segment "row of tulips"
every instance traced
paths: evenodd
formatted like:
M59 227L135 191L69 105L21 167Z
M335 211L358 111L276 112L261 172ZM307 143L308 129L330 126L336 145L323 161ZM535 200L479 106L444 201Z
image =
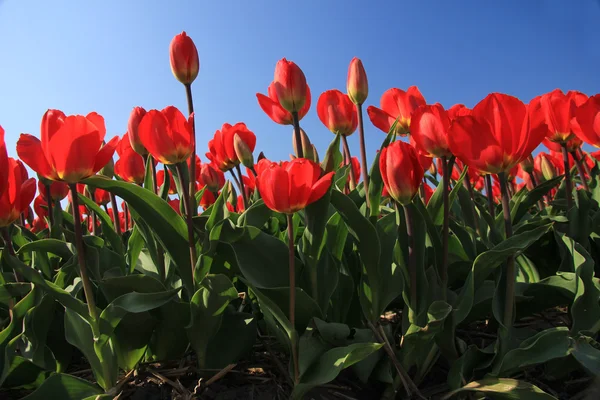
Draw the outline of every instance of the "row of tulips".
M78 348L88 360L98 385L112 397L130 377L116 374L140 368L139 362L181 357L181 343L165 344L166 335L183 335L195 350L200 368L237 362L255 342L256 329L274 334L289 354L292 397L301 398L311 389L335 378L340 371L353 365L361 380L380 379L389 384L387 395L398 390L422 398L423 379L437 364L450 365L449 386L456 391L485 391L507 381L517 351L535 360L520 367L546 361L534 341L546 336L590 343L591 352L575 357L589 373L599 369L579 360L600 355L594 336L598 335L600 312L592 255L596 253L598 226L588 226L582 236L573 220L598 220L598 153L586 154L581 145L600 146L600 97L556 90L525 103L509 94L491 93L470 109L460 103L446 110L440 103L428 104L416 86L385 91L378 107L368 106L366 112L373 125L387 134L369 170L362 109L368 97L367 75L360 59L350 61L346 93L330 89L319 96L316 109L321 123L336 136L322 158L299 123L310 110L311 94L304 73L293 61L279 60L267 95L257 94L259 106L275 123L293 126L293 154L290 161L275 162L256 152L256 136L244 123L224 124L209 141L204 163L197 154L192 85L199 73L199 56L191 39L183 32L171 42L170 59L173 75L183 84L188 102L187 116L172 105L160 110L132 109L125 136L107 140L104 119L99 114L69 115L51 108L42 117L40 138L22 133L15 148L20 160L9 158L0 127L0 225L4 240L2 261L5 302L10 317L0 336L5 357L0 382L6 383L13 364L22 358L66 380L58 355L54 354L57 368L19 349L18 337L32 340L29 331L18 332L21 305L31 300L33 309L57 302L68 344ZM530 287L540 291L541 277L526 283L522 279L528 247L548 240L549 231L555 235L567 272L575 275L578 286L568 297L573 319L570 330L536 332L521 344L513 322L522 315L516 302ZM487 348L468 347L456 335L459 323L494 314L497 337ZM142 351L125 350L126 325L137 321L128 315L149 315L162 322L139 328ZM392 305L402 313L400 340L379 318ZM346 137L359 130L360 158L353 157ZM477 295L493 302L482 315L474 312ZM503 390L538 393L542 390L528 383ZM490 377L468 383L489 367ZM28 174L25 164L38 174L38 185ZM350 328L361 333L363 340L351 339ZM493 299L489 293L489 275L494 275ZM99 394L98 387L89 383L86 393ZM62 202L66 198L71 215L62 211ZM532 153L543 143L549 152ZM348 330L341 342L331 339ZM374 379L376 364L384 372ZM61 245L72 240L75 250ZM543 300L540 308L556 305ZM587 301L583 318L580 303Z

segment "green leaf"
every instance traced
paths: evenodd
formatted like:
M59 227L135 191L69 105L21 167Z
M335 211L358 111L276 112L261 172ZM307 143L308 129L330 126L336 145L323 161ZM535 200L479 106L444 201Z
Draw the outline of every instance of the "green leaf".
M434 224L438 226L442 225L443 221L443 179L439 184L434 193L430 199L427 205L427 210ZM458 192L462 186L463 181L467 175L468 167L465 167L458 180L452 189L449 194L449 207L451 208L458 194Z
M113 223L109 215L103 210L91 199L79 193L78 192L78 196L81 202L94 212L101 221L102 231L103 236L108 240L115 252L116 252L120 255L124 255L124 250L122 241L120 236L115 232Z
M540 183L532 190L527 192L512 213L512 220L513 224L517 224L525 216L527 212L539 202L543 197L547 193L559 183L563 180L563 175L562 175L541 183Z
M153 231L163 247L177 266L180 275L188 292L193 294L193 284L192 280L187 237L187 226L183 220L171 207L167 202L149 191L134 184L111 180L98 176L85 179L84 183L106 190L124 199L132 210L139 214Z
M229 216L229 212L226 206L226 200L229 195L228 185L225 185L217 198L211 208L210 216L206 224L206 231L210 232L216 224Z
M381 151L376 153L376 154L370 169L369 174L370 178L369 183L369 191L368 195L370 200L370 216L373 220L379 216L380 210L381 195L384 187L379 165L380 155ZM398 121L395 121L382 144L380 150L386 147L394 140L396 135L394 134L395 127Z
M207 368L220 369L230 364L238 362L241 358L251 353L253 347L256 341L257 325L256 320L251 314L234 311L232 306L228 306L222 314L222 320L219 329L216 333L210 340L207 347L206 363Z
M36 241L30 242L20 247L16 254L22 254L27 252L42 251L54 254L66 260L73 256L73 254L66 242L60 240L54 239L41 239Z
M446 400L460 393L467 392L475 392L484 394L488 398L492 400L545 400L556 399L552 396L544 392L536 386L526 382L513 379L503 378L502 379L490 378L472 382L463 387L452 392L442 399Z
M294 386L292 394L292 399L302 399L307 392L313 387L328 383L335 379L342 370L351 366L364 359L380 349L384 345L377 343L357 343L349 346L333 348L322 355L304 372L300 378L300 383Z
M238 226L253 226L257 228L262 228L268 220L273 214L273 211L268 208L264 203L263 199L259 199L259 200L253 203L240 217L238 221Z
M24 397L23 400L45 400L50 399L73 400L80 400L92 396L101 395L103 392L99 387L85 380L66 374L54 374L44 381L42 385L34 392L29 395Z
M133 273L137 264L140 254L144 246L144 238L140 233L137 225L134 226L131 234L128 240L127 259L129 266L129 274Z
M571 353L573 356L586 371L592 376L600 376L600 350L597 343L595 343L596 347L593 347L590 343L594 340L585 336L581 336L573 341L572 346Z

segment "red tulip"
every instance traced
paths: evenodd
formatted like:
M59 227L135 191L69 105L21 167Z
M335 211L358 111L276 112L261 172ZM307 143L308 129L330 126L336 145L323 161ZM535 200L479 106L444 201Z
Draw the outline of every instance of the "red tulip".
M541 143L547 132L545 125L530 124L532 116L528 113L526 105L516 98L505 94L493 93L487 96L473 108L471 115L457 117L451 126L448 138L451 152L469 166L485 173L498 173L508 171L528 156Z
M176 194L177 190L175 182L173 177L171 173L167 171L169 178L169 187L168 194ZM158 188L162 187L164 183L165 179L165 171L160 169L157 173L156 177L157 181L156 183Z
M566 147L568 152L572 152L577 150L583 144L582 140L575 136L566 142ZM562 147L560 143L550 141L547 136L543 141L543 143L546 147L552 151L557 152L562 154Z
M462 168L460 168L465 166L461 162L459 167L457 168L453 168L451 172L451 178L449 179L456 181L460 178ZM437 157L436 162L437 166L437 170L440 176L444 176L442 165L442 159ZM457 162L461 161L457 159L455 161L455 166Z
M425 196L424 197L424 202L426 206L434 193L434 189L430 186L428 184L424 184L423 186L424 188L424 192Z
M289 162L273 163L261 166L257 181L257 187L266 206L274 211L287 214L291 214L302 209L321 198L330 188L333 177L333 172L328 173L321 177L321 169L319 165L307 159L296 159Z
M292 125L293 121L292 114L281 106L275 87L275 83L271 83L268 88L268 96L258 93L256 95L261 109L276 123L284 125ZM306 99L303 107L299 110L298 115L299 121L306 115L310 108L311 102L311 93L308 85L306 85Z
M328 90L319 97L317 105L317 112L320 120L331 132L345 136L349 136L356 130L358 123L356 108L348 96L337 90Z
M256 143L256 137L253 132L248 129L244 123L238 123L232 126L226 122L220 130L216 131L213 138L208 144L209 151L205 156L210 160L220 169L225 172L236 166L240 163L234 148L234 136L237 134L246 144L250 151L254 150Z
M69 188L67 184L62 182L54 181L50 183L50 195L54 201L59 201L63 199L67 196L69 192ZM46 187L42 181L38 181L38 190L41 196L43 196L46 200Z
M216 167L211 163L203 163L200 170L200 177L199 181L205 185L206 185L208 190L212 192L217 192L222 188L225 183L225 177L222 171Z
M379 162L379 166L383 182L390 196L399 203L403 205L408 205L418 191L424 176L424 171L419 161L419 157L414 147L407 143L402 141L396 141L381 151Z
M186 161L191 155L194 147L193 124L193 113L187 120L184 116L178 109L173 106L169 106L161 110L150 110L143 118L138 127L140 140L151 155L157 160L165 164L175 164Z
M354 174L355 179L356 177L356 182L353 182L354 186L358 185L359 180L360 182L361 175L360 177L361 169L360 163L357 157L351 157L351 164ZM347 180L348 183L351 183L351 180L352 174L348 173ZM343 161L339 166L340 168L345 165Z
M198 155L195 155L195 181L198 181L200 178L200 172L202 165L202 163ZM191 171L191 156L187 161L188 172Z
M472 110L468 108L462 104L455 104L455 105L448 109L447 112L450 119L453 120L460 116L469 115L470 115L471 111Z
M256 181L254 175L254 174L249 171L247 172L249 172L248 176L244 175L242 175L243 185L244 183L244 189L248 198L250 198L253 194L255 190L256 186Z
M396 120L398 120L395 130L395 134L405 135L410 132L411 117L413 112L420 106L426 104L425 100L419 90L416 86L411 86L406 92L400 89L394 88L388 90L382 95L380 103L381 108L370 106L366 109L372 123L378 128L387 134Z
M202 197L199 202L199 205L205 210L213 204L216 200L215 196L212 191L206 190L205 190ZM201 188L202 187L198 188L201 189Z
M48 228L48 224L44 218L39 218L39 217L34 219L33 224L30 228L33 233L38 233Z
M570 91L565 95L559 88L553 91L545 94L531 101L534 105L539 101L541 111L544 117L544 121L548 128L548 139L554 142L563 143L569 140L574 136L571 127L571 121L575 116L576 109L588 99L582 92Z
M451 120L448 114L441 104L437 103L433 105L426 105L418 107L413 114L411 122L411 132L410 139L412 144L419 150L433 157L449 157L453 154L450 151L448 143L448 133L451 122Z
M364 103L368 95L368 80L362 61L355 56L351 61L349 66L347 80L347 92L349 97L354 104L360 105Z
M117 152L120 158L116 161L114 170L116 175L125 181L132 183L140 184L144 181L145 175L145 166L144 160L140 154L135 151L132 147L130 139L130 134L126 133L117 146Z
M195 44L185 31L173 38L170 44L170 63L172 72L176 79L185 85L191 84L197 77L199 70L199 56Z
M139 134L139 126L143 118L147 113L145 109L141 107L135 107L130 114L128 122L128 131L127 135L129 139L131 146L135 152L144 157L148 154L148 150L146 149L141 141Z
M284 58L276 64L273 83L276 93L281 106L286 110L291 113L300 111L306 103L307 93L307 85L305 76L301 69L293 62Z
M19 218L20 214L27 211L36 191L36 184L33 178L28 179L22 174L23 169L20 161L11 158L7 158L7 172L6 189L0 196L0 227L6 227Z
M178 199L171 199L167 201L170 206L177 212L177 214L181 215L180 202L180 200Z
M1 197L7 187L8 171L8 158L5 141L4 139L5 133L4 129L0 125L0 195Z
M37 196L36 196L33 201L33 208L37 216L42 218L47 217L49 213L48 204L45 198L41 194Z
M573 126L573 131L579 138L587 143L596 147L600 147L600 94L591 97L584 103L577 108L575 112L576 121L576 126Z
M111 199L110 198L110 193L102 189L94 189L94 198L95 202L99 205L105 205L109 203Z
M32 135L22 133L17 143L17 152L20 158L30 167L39 174L47 179L64 181L68 183L75 183L93 175L107 164L112 157L118 141L117 137L113 138L106 145L102 145L106 133L103 118L94 112L85 117L79 115L67 116L60 110L48 110L43 117L41 129L41 141Z
M564 165L561 157L557 157L551 154L548 154L544 152L540 152L535 156L534 161L534 169L539 175L543 176L545 180L551 179L561 174L564 169Z

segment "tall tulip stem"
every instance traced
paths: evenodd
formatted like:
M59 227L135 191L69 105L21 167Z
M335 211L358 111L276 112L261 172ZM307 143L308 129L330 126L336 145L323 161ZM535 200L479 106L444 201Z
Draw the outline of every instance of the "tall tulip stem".
M591 171L589 167L585 161L586 157L585 153L582 151L581 147L579 147L576 152L576 153L582 162L582 165L587 175L591 177Z
M241 183L240 181L233 170L234 169L230 169L229 171L238 189L238 190L243 191L243 188L241 187Z
M71 191L72 203L72 209L75 234L75 241L81 278L85 296L90 316L95 321L99 320L93 292L91 281L88 274L86 265L83 241L78 195L76 184L72 183L69 186Z
M366 200L367 209L370 209L369 186L369 178L367 165L366 148L364 133L363 115L362 108L362 104L357 104L356 107L357 111L358 125L361 159L361 169Z
M189 170L190 176L189 189L189 193L193 196L195 191L196 173L196 142L195 121L195 117L192 120L192 129L193 151L191 157L190 167ZM194 113L194 109L192 93L191 88L191 83L189 84L184 84L185 88L189 115L191 115ZM195 203L195 198L191 200Z
M468 192L471 200L470 205L471 211L475 225L475 229L479 237L481 237L481 231L479 221L479 217L476 210L475 203L475 199L473 187L470 180L468 175L467 175L464 180L464 185Z
M299 381L299 369L297 341L297 336L295 328L295 310L296 294L295 271L295 255L294 242L293 219L293 215L288 213L287 218L288 241L289 255L289 319L293 332L291 340L291 349L294 373L294 381L296 385Z
M511 328L513 321L514 305L516 278L516 273L515 258L511 255L506 262L506 268L505 272L506 276L506 288L504 304L504 308L503 323L506 328ZM513 235L512 220L510 210L506 173L503 172L498 174L501 190L501 197L506 237L508 239Z
M4 242L4 245L6 250L11 256L15 256L15 254L14 249L12 244L12 240L10 236L9 227L7 226L8 227L4 227L0 228ZM20 282L19 274L18 274L16 270L13 269L14 276L15 278L15 282Z
M45 196L47 201L48 211L48 215L50 226L51 227L55 226L54 225L53 206L53 200L51 194L51 188L50 184L44 184L45 190Z
M162 281L164 282L166 278L166 269L164 255L164 251L160 243L157 243L157 257L159 265L158 266L159 274ZM151 155L147 157L147 162L151 162L152 183L153 193L158 196L158 189L157 174L156 163ZM168 172L165 165L164 176L164 180L169 179ZM114 203L116 205L116 199ZM111 199L112 202L112 196Z
M566 193L567 203L567 211L571 209L573 204L573 197L572 199L573 191L570 169L569 164L569 154L565 143L561 143L561 147L563 158L564 167L565 175Z
M409 309L411 309L413 314L416 316L418 312L417 280L416 259L414 236L413 231L413 223L412 212L408 206L403 206L404 216L405 214L406 232L408 239L408 268L410 284L410 304ZM399 207L397 204L397 213L399 213Z
M357 181L357 177L355 175L354 170L352 166L352 160L349 146L347 140L346 136L342 135L341 137L342 139L342 143L344 151L346 163L346 165L349 165L349 172L351 180L350 186L350 190L354 190L356 186Z
M448 282L448 253L449 231L449 188L451 172L449 169L449 162L446 156L442 157L443 200L443 219L442 244L443 248L442 265L440 274L442 289L442 297L445 301Z
M240 189L242 193L242 197L244 205L244 209L248 209L248 201L245 189L243 180L243 176L240 165L239 164L235 167L239 177L239 181Z
M571 154L574 160L583 186L586 191L589 191L589 186L587 181L585 172L583 166L582 160L578 155L576 151L572 151Z
M490 174L486 174L485 176L485 180L486 194L488 202L488 210L491 216L495 218L495 206L493 193L491 176Z
M129 212L128 208L127 203L124 202L123 204L124 222L124 227L125 231L128 231L129 229Z
M535 172L533 171L532 171L528 173L531 183L532 183L532 187L535 189L537 186L538 185L537 180L535 176ZM538 203L538 207L540 210L541 212L544 208L544 205L542 200L539 200Z
M116 196L112 193L110 193L110 196L111 206L113 210L113 219L116 232L120 237L122 235L122 233L117 205Z
M195 275L197 255L196 254L196 248L194 236L193 215L193 210L190 199L193 194L190 194L184 178L182 165L180 162L176 167L181 188L185 211L188 231L188 241L190 256L190 260L192 272L192 281L195 286Z
M295 141L297 154L295 155L299 158L304 158L304 154L303 153L301 136L299 120L298 112L292 112L293 123L294 131L294 139Z

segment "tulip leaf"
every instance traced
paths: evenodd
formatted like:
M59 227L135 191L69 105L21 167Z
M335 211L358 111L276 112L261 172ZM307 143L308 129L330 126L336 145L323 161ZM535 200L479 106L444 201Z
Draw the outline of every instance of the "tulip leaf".
M73 256L73 252L68 247L67 243L61 240L53 239L40 239L35 241L29 242L20 247L17 254L21 254L27 252L42 251L54 254L66 260Z
M238 220L238 226L253 226L257 228L262 228L268 220L274 213L265 205L263 200L259 199L250 205L248 209L242 214Z
M193 293L193 284L192 280L187 237L187 226L183 220L171 207L167 202L149 191L134 184L110 180L99 176L95 176L85 180L86 184L106 190L122 198L128 203L129 207L139 214L152 230L163 247L177 266L181 277L188 292Z
M563 179L562 175L538 184L535 188L528 192L524 196L516 207L511 207L512 213L512 220L513 224L517 224L524 217L528 210L535 206L543 197Z
M73 400L79 400L90 397L96 398L104 393L98 386L80 378L71 375L63 374L53 374L42 383L39 388L29 395L22 398L25 400L45 400L50 399Z
M103 210L91 199L79 193L78 194L79 200L84 204L96 214L100 220L102 225L102 232L111 245L115 252L120 255L124 255L124 250L122 241L120 236L115 232L113 223L109 215ZM113 212L117 212L114 209Z
M443 179L442 179L430 199L426 207L431 219L436 226L442 225L444 216L443 209ZM465 166L458 180L448 195L449 207L451 209L454 202L462 185L463 180L467 177L468 171L468 167Z
M370 202L370 218L376 218L379 216L382 193L384 186L379 165L380 155L380 151L376 153L376 154L370 169L369 172L369 187L368 194ZM381 145L380 150L388 146L395 138L395 127L399 121L396 120L393 124L386 138Z
M489 378L478 381L474 381L459 389L453 391L444 397L443 400L449 399L460 393L467 392L472 392L481 393L491 400L556 400L554 397L546 393L534 385L526 382L513 379L503 378Z

